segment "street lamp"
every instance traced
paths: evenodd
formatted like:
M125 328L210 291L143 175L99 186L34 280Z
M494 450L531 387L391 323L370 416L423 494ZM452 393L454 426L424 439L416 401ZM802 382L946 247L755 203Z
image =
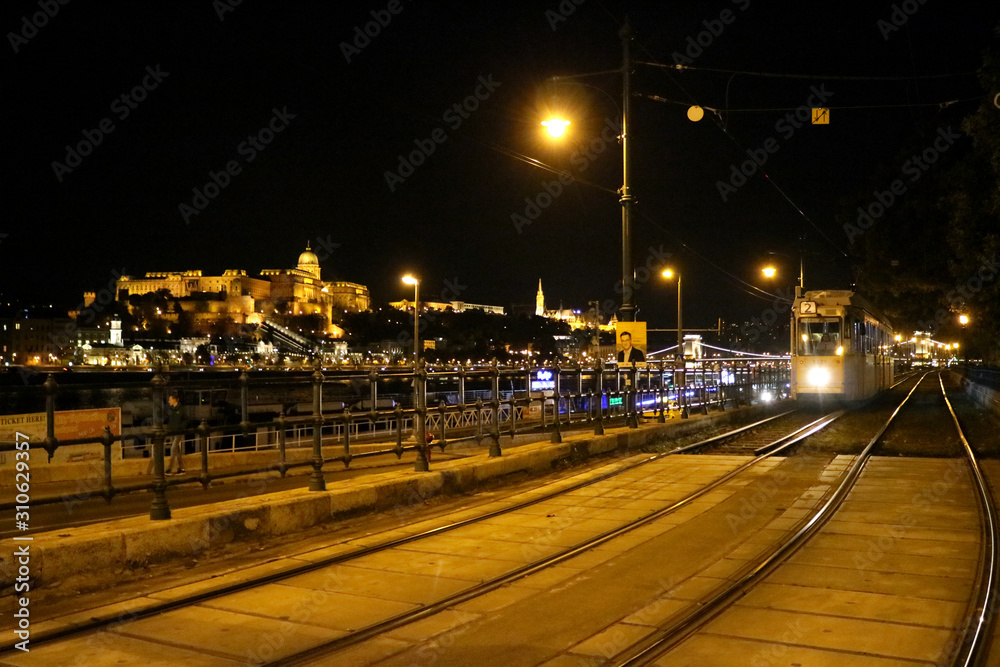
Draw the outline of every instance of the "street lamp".
M408 274L402 277L402 282L414 286L414 313L413 356L413 365L415 369L419 359L419 310L420 306L419 299L419 287L420 281L412 275Z
M402 277L403 282L414 286L414 343L413 360L414 418L414 438L416 443L417 455L414 469L419 472L428 471L429 467L427 456L425 409L425 385L426 375L420 365L419 352L419 279L408 274Z
M632 243L631 238L633 197L630 186L631 163L628 148L628 129L630 122L631 72L633 64L630 45L633 33L627 17L618 35L622 42L623 57L621 70L622 80L622 107L621 138L623 166L623 183L619 192L622 209L622 266L623 300L620 310L620 321L631 322L635 320L634 290L635 274L632 259ZM561 137L570 123L564 119L554 118L542 122L552 137ZM582 75L556 78L556 80L566 80L590 75Z
M968 366L968 352L966 332L966 326L969 322L969 317L965 314L960 314L958 319L962 327L962 348L964 348L964 365Z
M675 275L677 279L677 344L678 346L677 355L680 359L684 357L683 342L682 307L682 286L680 274L668 268L662 272L662 276L667 279L672 279Z
M544 121L541 123L546 129L549 135L553 138L562 138L571 122L561 118L553 118Z
M799 271L798 284L796 290L796 296L801 296L804 288L804 266L803 253L800 248L799 259ZM774 277L777 273L777 269L772 265L768 265L762 269L762 272L765 277L770 278ZM768 255L778 255L787 256L780 253L772 251L768 251Z

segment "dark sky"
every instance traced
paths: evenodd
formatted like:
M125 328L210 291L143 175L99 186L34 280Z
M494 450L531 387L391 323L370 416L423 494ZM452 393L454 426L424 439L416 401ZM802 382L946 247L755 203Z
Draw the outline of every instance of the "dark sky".
M760 286L759 267L768 250L796 254L798 237L805 234L807 288L848 286L847 239L833 219L843 202L868 186L876 169L898 173L897 155L921 130L927 138L976 107L977 99L939 108L936 103L981 96L973 76L865 81L826 77L899 77L973 73L1000 13L973 2L870 2L860 11L839 3L735 1L668 3L572 1L535 3L277 1L96 3L17 0L3 3L4 206L0 242L0 292L20 301L75 306L84 291L102 289L118 270L138 276L148 271L286 268L292 266L308 241L321 256L324 276L367 284L377 304L411 294L398 278L408 270L423 276L423 295L491 304L531 303L540 277L550 306L584 307L588 301L619 299L614 287L621 275L620 148L615 142L591 156L542 141L538 123L546 105L568 106L574 115L572 141L596 142L621 101L621 77L614 73L585 79L586 85L545 86L547 77L620 68L621 46L617 33L627 10L636 34L635 59L669 64L701 37L691 65L722 70L677 72L636 64L633 90L672 101L633 98L634 193L638 199L634 247L636 265L654 264L662 246L683 273L687 326L768 308L725 273ZM672 327L675 286L653 279L638 291L639 319ZM530 165L528 157L588 180L567 185L529 226L512 222L557 174ZM723 202L716 183L769 140L776 147L762 170ZM778 123L817 90L829 95L831 125L794 128ZM433 143L434 151L401 182L387 183L386 172L399 170L399 157ZM690 103L724 110L693 124L684 116ZM447 111L478 91L477 108L462 117ZM75 166L66 149L100 140ZM203 192L212 172L224 186L197 202L193 189ZM358 31L379 18L386 24L355 46ZM120 99L145 82L141 102ZM807 75L801 78L760 77L751 72ZM59 12L41 20L46 2ZM26 29L25 16L44 26Z

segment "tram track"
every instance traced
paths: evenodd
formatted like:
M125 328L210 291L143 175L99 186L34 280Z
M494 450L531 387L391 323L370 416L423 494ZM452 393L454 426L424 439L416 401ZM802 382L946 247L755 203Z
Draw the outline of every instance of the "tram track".
M803 520L797 530L761 561L745 569L728 583L644 637L611 657L607 664L632 666L651 664L664 657L705 628L707 624L720 617L767 579L824 528L837 512L864 472L876 448L883 440L888 430L929 373L925 373L918 380L854 461L835 487L823 499L819 510ZM975 484L975 499L981 515L978 559L979 565L963 621L957 625L955 634L941 649L944 660L938 664L966 667L983 663L995 609L998 534L996 514L989 488L981 471L972 447L967 441L939 373L937 379L949 418L962 444L963 454Z
M678 453L689 452L722 440L735 438L752 431L763 424L786 417L789 413L785 412L762 421L682 447L660 453L635 457L627 465L619 465L595 478L560 488L544 495L491 512L404 537L379 541L368 546L347 550L334 556L268 575L159 603L143 609L132 610L124 623L120 617L97 619L32 639L36 645L64 640L110 629L117 633L127 633L126 624L158 616L168 612L274 583L429 538L549 500L563 494L607 480L650 463ZM620 529L606 531L592 539L563 550L555 556L528 565L507 576L517 578L567 559L636 527L625 526ZM745 465L721 477L716 483L645 517L645 524L686 505L694 499L707 493L750 466ZM800 426L785 437L787 447L794 443L796 434L800 436L803 430ZM399 618L391 621L399 625L427 615L428 611L423 611L417 616L410 617L409 621ZM821 428L833 420L820 419L814 422L814 429ZM494 589L505 584L498 578L488 586ZM481 587L478 595L488 589Z
M637 457L599 476L511 506L401 538L377 541L363 548L344 551L333 557L321 559L300 567L175 600L130 616L127 622L94 623L45 638L47 642L80 638L85 634L104 631L113 637L146 642L152 640L145 629L130 629L129 624L170 612L299 577L370 555L432 539L462 527L479 525L488 532L488 517L497 518L613 478L670 456L701 451L727 441L731 452L753 452L753 459L732 467L713 482L640 517L559 549L472 586L464 586L430 602L419 602L414 609L386 617L326 641L307 641L305 650L290 649L275 658L257 661L269 665L324 664L339 652L433 617L484 595L582 556L586 553L682 510L770 457L795 450L797 445L841 416L835 412L801 426L802 415L784 420L797 423L781 427L785 432L770 446L762 446L758 441L762 432L771 430L788 413L665 452ZM674 616L656 631L656 642L649 637L612 655L610 664L648 664L689 638L768 577L823 528L826 522L834 515L864 471L873 451L924 377L919 380L845 473L839 484L816 501L822 508L800 521L791 538L767 555L755 558L733 586L690 604L687 612ZM981 560L992 564L980 570L961 638L954 641L957 647L948 665L972 665L983 656L983 637L989 634L988 620L993 615L988 603L993 597L993 575L996 567L995 526L989 539L984 533ZM988 507L989 501L981 473L978 477L982 507ZM976 468L972 446L960 435L972 466ZM754 444L734 442L736 438L747 439ZM961 429L949 403L956 428ZM943 382L940 389L948 402ZM215 604L215 609L223 609L226 605ZM222 652L208 653L222 658Z

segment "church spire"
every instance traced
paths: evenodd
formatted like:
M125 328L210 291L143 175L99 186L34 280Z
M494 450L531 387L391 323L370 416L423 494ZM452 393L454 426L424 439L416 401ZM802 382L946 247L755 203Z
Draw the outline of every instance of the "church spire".
M536 316L544 316L545 312L544 293L543 295L541 279L539 279L538 291L536 297Z

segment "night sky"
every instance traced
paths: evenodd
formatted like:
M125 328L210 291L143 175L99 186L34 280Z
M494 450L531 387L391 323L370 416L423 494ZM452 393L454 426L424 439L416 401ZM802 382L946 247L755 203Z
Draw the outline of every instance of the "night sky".
M662 252L683 272L686 326L759 313L771 304L752 288L790 287L797 272L798 238L804 236L806 288L848 287L851 277L847 238L834 218L881 173L898 173L900 150L929 145L939 128L954 125L981 102L974 73L1000 15L1000 5L968 2L867 2L863 11L841 3L736 1L623 3L592 0L529 3L233 1L97 3L17 0L3 6L4 203L0 242L0 290L6 299L71 307L121 272L138 276L150 271L289 268L308 242L322 259L323 277L367 284L376 305L413 294L399 279L408 270L423 277L422 296L498 305L531 304L540 278L550 307L585 308L588 301L619 300L621 147L603 140L619 113L622 79L616 72L582 79L587 85L546 85L547 78L621 68L619 29L627 12L635 31L635 60L672 65L678 53L697 71L634 66L631 141L637 206L634 249L636 266L656 265ZM676 286L654 278L637 291L638 319L672 327ZM717 183L765 145L772 148L763 167L723 200ZM538 122L549 106L571 112L572 133L561 145L543 140ZM831 109L829 126L795 125L781 120L820 93ZM769 251L787 253L784 284L764 285L758 272ZM695 124L685 117L691 103L719 110ZM586 181L556 186L562 169ZM399 159L422 149L411 172Z

